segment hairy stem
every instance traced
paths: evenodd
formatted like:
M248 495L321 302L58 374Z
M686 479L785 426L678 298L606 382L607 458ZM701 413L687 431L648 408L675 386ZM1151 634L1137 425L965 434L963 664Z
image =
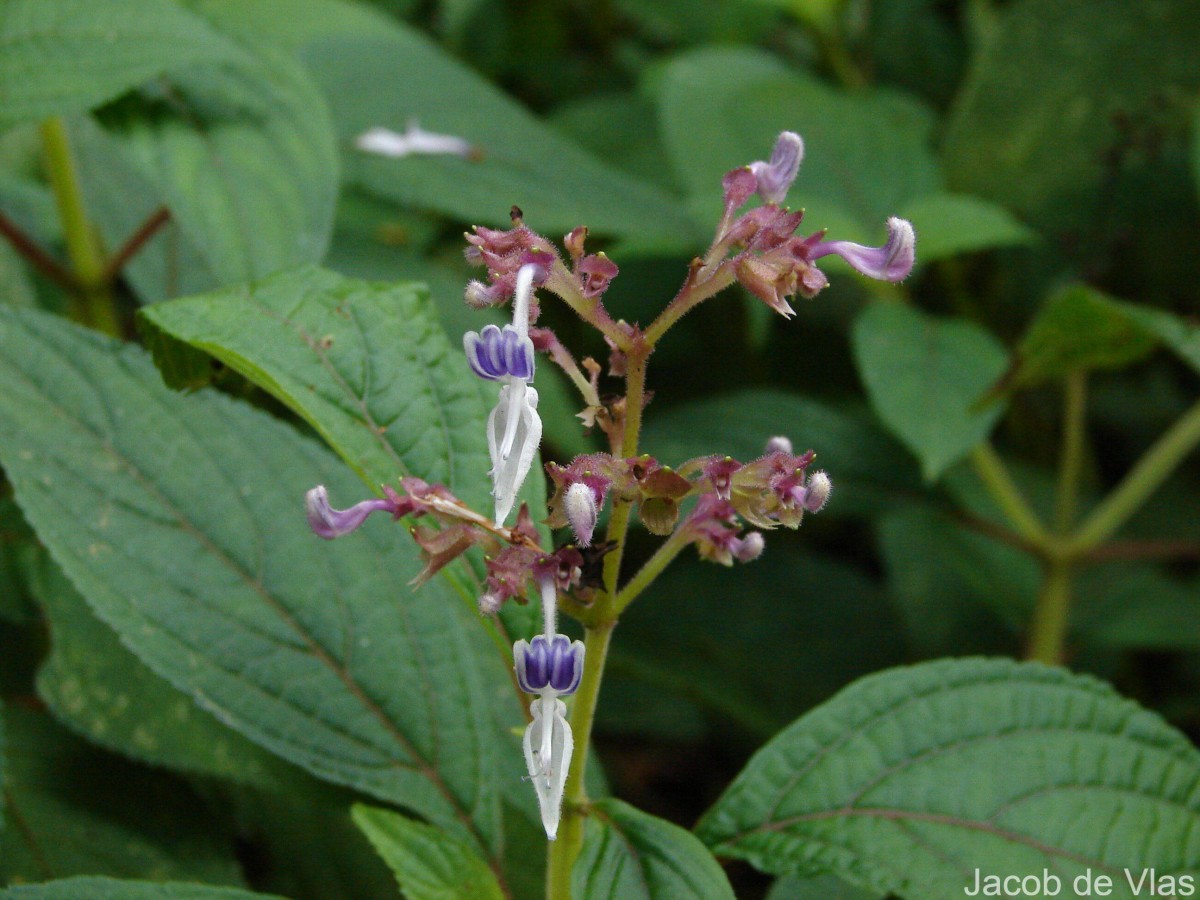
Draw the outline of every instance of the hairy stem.
M620 590L613 603L613 615L617 616L652 583L690 542L690 537L682 527L671 534L665 542L661 544L651 557L628 583Z
M73 274L81 289L75 294L74 317L97 330L119 337L121 332L109 284L105 279L106 262L95 232L87 217L80 183L72 155L65 124L59 116L47 120L40 126L48 179L56 199Z

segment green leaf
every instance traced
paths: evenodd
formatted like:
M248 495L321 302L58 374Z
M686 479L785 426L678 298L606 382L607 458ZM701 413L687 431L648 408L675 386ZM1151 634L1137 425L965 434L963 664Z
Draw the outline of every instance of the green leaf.
M480 385L439 326L423 285L407 283L388 285L347 279L327 271L307 267L253 284L144 308L142 317L167 334L213 356L274 395L307 420L369 485L393 484L398 476L412 474L431 482L444 482L463 500L480 509L489 509L485 425L488 414ZM332 496L335 505L351 498Z
M173 882L141 882L99 877L75 877L34 885L18 885L0 891L0 900L267 900L274 896L232 888Z
M946 193L933 193L911 200L901 208L900 215L913 223L918 237L917 265L922 265L942 259L996 247L1030 244L1037 240L1036 234L1017 220L1001 206L974 196Z
M774 389L744 389L685 403L647 417L643 445L664 464L676 466L687 459L708 454L728 454L746 463L764 454L766 442L774 435L788 435L798 452L812 448L818 453L818 464L829 471L837 491L821 516L862 515L872 513L920 489L920 476L899 444L877 426L868 412L841 404L835 405Z
M239 0L190 0L193 10L223 32L248 43L258 44L269 42L296 53L314 40L333 35L364 36L394 27L394 19L367 4L342 0L255 0L251 4Z
M732 899L734 894L721 867L708 851L689 831L614 799L603 799L591 804L585 827L584 844L572 873L572 896L581 900L632 900L675 897L702 900Z
M22 122L86 111L170 70L237 55L235 46L205 23L168 0L107 0L101 4L84 0L6 0L0 24L0 129Z
M1186 320L1168 311L1138 304L1114 300L1110 302L1114 308L1121 310L1132 322L1163 343L1195 371L1200 372L1200 324Z
M344 161L348 181L402 204L438 211L465 221L507 226L509 208L515 203L523 209L529 226L542 233L556 235L585 223L594 233L651 240L678 247L690 245L697 236L677 200L659 189L604 164L537 118L414 30L395 22L367 38L334 38L310 45L303 56L328 97L343 145L352 149L353 138L376 125L400 131L414 118L427 131L464 137L483 157L474 161L453 156L415 156L394 160L348 148Z
M9 706L5 711L5 804L8 821L0 836L0 881L7 883L89 874L155 879L190 878L221 884L241 884L240 869L215 823L205 815L201 801L181 782L102 753L57 727L47 715Z
M144 352L118 345L44 314L0 313L0 458L33 527L92 607L148 666L253 741L320 776L410 808L492 853L499 838L498 760L520 772L517 740L496 741L494 718L520 719L504 665L481 631L477 616L436 580L415 595L406 583L419 569L415 547L388 522L371 522L352 539L329 544L314 538L302 517L302 493L316 483L327 484L333 497L352 497L361 489L337 459L283 423L212 392L184 397L165 388ZM408 425L419 432L429 426L415 415Z
M1196 614L1196 599L1200 594L1200 584L1194 576L1189 579L1168 576L1158 566L1121 562L1089 567L1081 572L1074 590L1076 597L1071 611L1072 629L1081 641L1093 646L1142 649L1200 651L1200 619Z
M1006 369L1007 353L988 332L968 321L935 319L914 308L894 303L877 302L869 306L856 321L852 336L855 359L872 404L883 423L919 458L926 480L933 481L987 436L1003 411L1003 404L993 402L978 410L975 405Z
M1200 41L1200 21L1190 0L1150 0L1132 5L1120 0L1024 0L1004 7L973 60L949 120L943 150L950 187L1002 203L1039 229L1049 231L1092 230L1108 211L1114 177L1140 142L1157 142L1171 130L1169 109L1175 97L1192 97L1200 83L1200 71L1195 64L1195 47Z
M760 750L698 826L698 833L717 854L744 859L768 873L832 873L864 888L933 900L959 899L974 880L975 867L997 873L1041 873L1043 866L1067 880L1088 870L1108 875L1126 898L1124 870L1200 873L1200 752L1181 734L1097 680L1038 665L976 658L942 661L870 675L792 725Z
M699 222L710 228L721 212L721 177L730 169L769 157L777 135L784 130L797 131L805 140L805 157L788 202L807 209L805 228L829 227L836 239L875 240L883 237L885 220L910 200L939 190L937 167L928 145L933 122L931 112L908 96L881 90L847 93L790 70L765 52L742 49L704 49L685 54L668 63L659 94L660 128L679 181L685 186Z
M37 675L37 693L58 719L92 742L132 758L173 769L268 787L279 786L276 771L283 763L223 725L139 661L95 615L61 571L43 555L31 572L32 589L51 629L51 653Z
M338 161L333 129L324 100L301 66L281 51L261 47L226 63L193 67L173 73L104 110L100 120L124 152L160 194L176 222L201 255L216 284L247 280L320 259L326 250L331 232L338 185Z
M389 810L357 804L352 811L352 818L391 868L404 895L409 900L454 900L465 897L480 900L501 900L503 894L494 874L470 846L435 827L423 824Z
M1027 330L1017 350L1017 365L1007 381L1012 388L1032 386L1059 379L1075 371L1118 369L1147 356L1154 348L1154 339L1126 313L1103 294L1085 285L1075 285L1062 290L1047 300Z

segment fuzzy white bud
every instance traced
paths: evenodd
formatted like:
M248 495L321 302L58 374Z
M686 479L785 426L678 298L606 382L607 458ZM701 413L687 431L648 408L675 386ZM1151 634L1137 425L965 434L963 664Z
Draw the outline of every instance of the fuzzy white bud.
M565 515L576 537L577 543L584 548L590 546L598 515L598 506L591 488L583 482L575 482L566 491L563 500Z
M808 512L818 512L827 502L832 490L832 484L828 475L823 471L816 471L809 477L806 487L806 492L803 505Z

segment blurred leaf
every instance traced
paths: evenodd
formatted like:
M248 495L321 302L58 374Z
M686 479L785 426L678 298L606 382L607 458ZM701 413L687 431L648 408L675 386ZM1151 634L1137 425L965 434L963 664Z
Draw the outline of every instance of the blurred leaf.
M909 644L922 658L954 654L1013 652L1012 637L1025 627L1040 580L1040 568L1032 557L978 533L973 533L934 510L918 508L898 508L877 519L877 533L891 593L904 620Z
M996 247L1033 243L1038 237L1000 206L973 196L947 193L933 193L911 200L901 210L900 215L914 223L917 233L917 264L922 265L942 259Z
M86 111L168 71L235 56L237 48L202 21L168 0L107 0L101 4L84 0L6 0L0 23L0 129L21 122Z
M591 803L585 825L584 844L572 873L572 895L579 900L652 900L672 897L705 900L735 897L727 878L716 860L691 833L667 821L640 811L621 801L609 798Z
M1059 379L1075 371L1119 369L1148 355L1154 348L1154 340L1105 295L1085 285L1073 285L1048 298L1028 328L1016 352L1017 359L1010 383L1013 388L1032 386Z
M89 603L147 665L248 738L319 776L407 806L494 854L499 835L498 765L521 771L516 740L496 741L495 718L520 719L500 657L482 635L477 616L436 579L415 596L405 582L420 568L415 548L386 522L371 522L352 539L331 545L314 538L301 515L301 495L311 484L327 484L333 497L353 497L361 489L339 461L283 423L212 392L183 397L164 388L146 354L41 314L0 313L0 457L30 523ZM408 424L418 434L432 426L415 414Z
M1110 301L1113 307L1120 310L1134 323L1163 343L1193 369L1200 373L1200 325L1194 320L1189 321L1167 311L1143 305L1120 301Z
M0 881L39 881L79 874L97 874L150 879L193 878L218 884L241 884L240 872L232 852L194 794L180 782L97 751L56 726L48 716L9 706L5 711L5 772L6 826L0 833Z
M145 666L121 644L116 634L97 618L59 568L43 555L32 572L33 590L51 628L51 654L38 672L37 693L61 722L95 743L134 759L169 768L262 786L278 786L275 771L282 763L218 721Z
M28 307L36 305L36 298L33 285L23 260L8 243L0 243L0 303L18 307Z
M78 877L58 880L36 885L19 885L0 890L1 900L269 900L273 896L244 890L197 884L162 882L141 882L98 877Z
M636 604L622 617L622 639L612 652L612 670L623 679L636 678L668 696L684 697L759 736L769 735L806 709L824 700L856 677L903 660L898 621L876 585L858 570L798 548L799 540L784 531L768 534L766 551L759 561L729 569L695 559L690 551L655 583L652 599ZM641 712L633 723L611 722L614 728L670 733L670 722L659 728Z
M482 510L491 507L486 474L489 468L484 426L489 412L479 382L455 353L436 321L424 286L405 283L391 285L346 279L325 270L305 268L257 283L147 307L141 315L156 328L211 355L270 392L306 419L369 485L394 484L397 476L410 474L447 485L465 501ZM335 505L350 499L333 496Z
M882 236L884 222L910 200L937 191L940 185L936 164L928 145L934 118L927 109L908 96L882 90L847 93L791 71L767 53L745 49L705 49L681 55L668 64L659 94L659 116L664 142L699 221L707 228L719 218L722 203L721 178L730 169L769 157L777 136L783 129L798 132L805 140L805 158L789 197L790 205L807 208L806 227L830 227L833 238L870 241Z
M867 515L921 490L920 477L903 448L881 430L864 410L839 406L774 389L753 389L730 392L672 407L647 417L643 446L665 464L676 466L692 457L716 453L731 455L746 463L764 454L767 440L776 435L789 436L797 450L815 449L820 467L828 469L837 491L822 516Z
M918 456L926 480L933 481L987 436L1003 412L1003 405L995 402L977 410L975 405L1006 368L1007 355L1003 347L981 327L965 320L943 320L926 315L918 309L896 303L876 302L863 311L855 324L852 336L856 362L874 409L884 424Z
M413 820L390 810L358 804L352 810L353 819L392 870L406 900L454 900L467 897L477 900L501 900L503 894L494 874L470 846L439 829Z
M739 858L771 873L832 873L864 888L933 900L961 898L977 864L999 873L1033 873L1048 868L1066 880L1090 868L1124 884L1124 871L1192 872L1200 855L1200 754L1187 738L1099 681L1038 665L975 658L934 662L871 675L799 720L765 746L698 825L698 834L719 854Z
M768 892L766 900L878 900L878 892L865 890L848 885L836 876L823 875L810 878L788 875L777 879Z
M36 551L36 539L17 506L11 497L0 497L0 619L17 625L24 624L31 616L33 609L27 586L26 570L30 560Z
M271 43L295 53L314 41L334 35L371 35L393 27L395 20L363 3L343 0L255 0L249 4L242 0L187 0L192 9L218 29L249 44Z
M338 186L338 161L332 125L321 95L298 64L279 51L264 47L223 64L193 67L174 73L103 111L101 122L164 200L182 231L199 251L217 284L245 280L321 259L328 245Z
M939 107L946 105L959 83L968 53L958 10L947 8L936 0L877 0L872 5L865 40L874 74L880 82L899 86L936 102Z
M1143 563L1115 562L1089 567L1081 572L1074 590L1076 596L1072 609L1072 629L1081 641L1097 646L1140 649L1200 651L1200 583L1194 575L1188 579L1170 577L1158 567Z
M1023 0L1004 7L974 60L948 122L943 156L951 187L1005 204L1042 231L1091 230L1110 202L1110 186L1126 155L1139 153L1138 144L1154 144L1169 126L1159 120L1176 97L1192 96L1200 81L1200 71L1195 64L1195 47L1200 41L1200 21L1190 0L1148 0L1132 5L1120 0Z
M304 57L328 96L347 155L344 160L348 181L402 204L439 211L460 220L507 227L509 206L517 204L524 210L529 226L544 234L557 235L585 223L595 233L657 240L676 245L689 243L694 236L689 219L671 196L598 161L417 33L396 23L368 38L327 40L310 46ZM416 156L399 159L383 158L350 148L356 136L377 125L401 132L412 119L429 131L463 137L483 155L481 161L449 156Z

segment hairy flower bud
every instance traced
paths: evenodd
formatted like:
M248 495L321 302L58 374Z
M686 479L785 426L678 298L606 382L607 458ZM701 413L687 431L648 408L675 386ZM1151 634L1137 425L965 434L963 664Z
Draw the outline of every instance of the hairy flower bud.
M572 484L565 493L563 499L564 512L580 546L586 547L590 546L598 516L599 507L594 492L583 480Z
M814 513L820 511L827 502L832 490L832 484L828 475L823 471L816 471L809 477L803 503L806 510Z
M756 190L760 197L769 204L781 204L797 175L804 153L804 144L799 135L789 131L784 131L778 137L769 162L756 161L748 166L757 179Z

